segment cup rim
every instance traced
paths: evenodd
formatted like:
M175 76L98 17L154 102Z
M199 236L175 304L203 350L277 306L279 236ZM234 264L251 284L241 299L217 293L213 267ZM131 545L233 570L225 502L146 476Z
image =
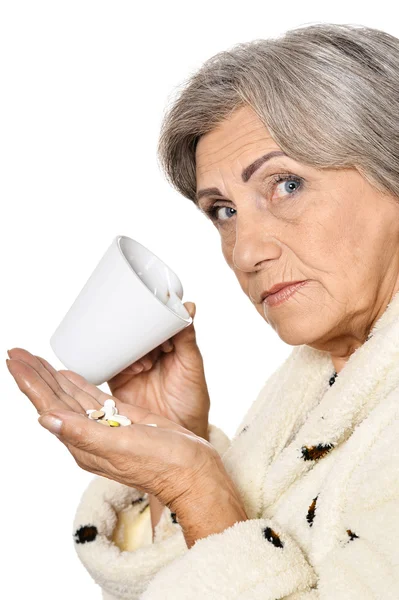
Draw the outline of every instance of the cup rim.
M188 319L183 317L174 311L168 306L165 304L153 293L151 291L145 283L137 274L132 266L124 254L120 245L120 240L123 238L127 240L131 241L139 245L146 250L151 254L163 265L168 269L173 272L176 277L180 280L177 275L160 257L151 250L136 240L128 236L122 235L117 235L114 240L121 255L131 270L137 278L148 291L154 299L156 299L163 307L169 311L176 317L186 323L192 324L193 318L189 315Z

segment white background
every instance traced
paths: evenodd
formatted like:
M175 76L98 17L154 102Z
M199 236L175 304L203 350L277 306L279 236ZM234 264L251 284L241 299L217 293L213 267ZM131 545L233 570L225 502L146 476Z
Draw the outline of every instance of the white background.
M158 167L155 148L163 110L179 85L209 57L239 42L278 35L295 26L319 22L354 23L379 28L398 36L399 29L387 2L375 4L356 3L270 2L145 2L69 0L33 1L3 0L0 6L0 161L2 308L0 313L2 420L2 475L1 482L3 561L1 588L10 583L7 600L25 598L100 599L101 593L75 555L71 525L80 496L93 475L81 470L61 443L37 423L37 411L17 386L5 365L7 348L21 347L47 359L57 369L65 368L53 353L48 340L116 234L133 237L159 255L179 275L184 287L184 300L197 302L195 322L198 342L204 358L211 401L210 421L232 436L264 382L291 351L254 309L222 257L217 230L186 200L168 185Z

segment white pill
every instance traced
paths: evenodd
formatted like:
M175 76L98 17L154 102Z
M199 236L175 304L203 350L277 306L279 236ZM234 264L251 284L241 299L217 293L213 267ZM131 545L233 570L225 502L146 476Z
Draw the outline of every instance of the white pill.
M157 427L157 424L154 424L142 423L142 425L152 426Z
M106 399L104 403L104 406L110 406L115 407L115 401L112 399Z
M112 419L115 413L114 412L114 407L104 407L105 416L104 418L108 419Z
M131 420L127 417L122 415L117 414L119 415L114 415L111 420L115 421L121 424L122 425L126 426L131 424Z

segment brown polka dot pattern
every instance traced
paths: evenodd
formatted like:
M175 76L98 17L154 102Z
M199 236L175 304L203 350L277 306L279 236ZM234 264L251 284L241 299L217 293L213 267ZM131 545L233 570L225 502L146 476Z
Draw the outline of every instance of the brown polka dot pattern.
M324 445L319 443L317 446L304 446L301 448L302 456L304 460L318 460L327 454L335 446L332 444L328 444Z
M306 516L306 518L308 522L310 527L312 527L315 514L316 503L318 496L316 496L313 500L309 507L308 512Z
M97 538L98 531L96 527L91 525L86 525L88 526L83 526L76 531L74 535L76 543L84 543L93 541Z
M350 541L351 541L356 538L359 538L359 536L357 535L349 529L347 530L346 530L348 535L350 538L349 542Z
M131 504L134 505L140 503L144 501L144 497L139 497L138 499L134 500L133 500Z
M276 547L281 547L282 549L284 545L277 533L272 529L270 527L266 527L268 528L263 529L263 533L264 537Z

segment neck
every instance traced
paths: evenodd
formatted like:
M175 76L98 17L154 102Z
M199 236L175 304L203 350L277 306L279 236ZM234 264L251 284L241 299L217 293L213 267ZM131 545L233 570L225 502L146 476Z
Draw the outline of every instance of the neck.
M340 352L339 349L330 351L331 359L335 370L338 374L343 369L350 356L365 342L370 338L372 334L371 332L375 324L384 313L387 307L391 302L392 298L399 292L399 277L394 288L389 293L385 295L383 300L377 300L374 307L371 318L369 321L356 336L350 338L350 342L346 341L346 348L344 352L342 352L342 344Z

